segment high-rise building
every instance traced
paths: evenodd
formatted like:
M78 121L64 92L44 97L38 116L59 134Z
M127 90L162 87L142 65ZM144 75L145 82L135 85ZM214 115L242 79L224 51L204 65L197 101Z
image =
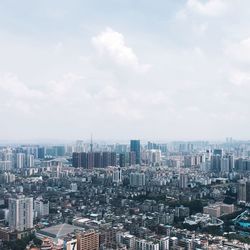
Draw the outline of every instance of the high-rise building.
M44 159L45 157L45 147L39 147L38 150L38 158L40 159Z
M37 217L41 217L48 216L49 214L49 201L42 198L43 197L38 197L34 202L34 210L37 214Z
M227 172L228 173L230 169L229 166L229 158L225 157L224 157L222 158L221 159L221 172Z
M132 152L129 152L129 166L132 166L136 164L136 154L133 150Z
M102 166L102 156L101 152L94 152L94 167L97 168L101 168Z
M218 154L217 155L213 155L211 158L211 171L217 173L219 173L221 170L221 161L222 157Z
M145 173L131 173L130 176L130 186L135 187L145 186Z
M26 164L27 168L33 168L34 166L34 155L30 154L32 155L27 155L26 160Z
M14 198L10 198L9 201L9 226L11 230L24 231L24 230L33 228L33 198L31 197L26 197L23 195L19 195L21 196L17 196Z
M77 234L77 250L99 250L99 234L93 230L90 230Z
M222 157L223 155L223 149L214 149L213 154L213 155L217 156L215 155L218 155Z
M72 157L72 166L76 168L87 168L87 153L83 152L79 153L80 152L73 152Z
M250 203L250 181L249 179L246 183L246 203Z
M244 180L239 180L238 185L237 194L237 198L238 202L246 202L246 181Z
M95 153L93 152L88 152L87 157L87 168L89 169L93 169L94 167L94 157Z
M130 143L130 152L135 152L136 160L136 164L141 164L141 160L140 149L140 140L131 140Z
M187 174L183 173L180 174L180 178L179 187L183 189L184 189L188 187L188 178Z
M119 156L119 166L122 168L126 166L126 157L125 153L120 153Z
M113 173L113 182L116 183L121 183L122 181L122 170L119 168L118 168L114 170Z
M116 166L117 161L116 156L116 152L111 152L110 154L112 155L110 157L111 161L110 165L112 166Z
M105 168L109 166L111 166L111 156L110 152L103 152L102 154L103 164L103 168Z
M17 153L16 156L16 168L19 169L23 169L25 166L25 154L23 153Z

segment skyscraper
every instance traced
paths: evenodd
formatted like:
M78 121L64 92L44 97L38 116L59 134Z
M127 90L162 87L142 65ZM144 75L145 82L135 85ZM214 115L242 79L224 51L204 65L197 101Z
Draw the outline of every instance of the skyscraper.
M140 149L140 140L131 140L130 143L130 152L135 152L136 162L136 164L141 164L141 160Z
M29 197L25 197L24 195L19 195L14 198L10 198L9 201L9 226L11 230L24 231L24 230L33 228L33 198Z

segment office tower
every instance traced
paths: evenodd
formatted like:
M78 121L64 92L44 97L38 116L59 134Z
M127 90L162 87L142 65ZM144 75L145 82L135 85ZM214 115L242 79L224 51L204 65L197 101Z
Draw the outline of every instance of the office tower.
M49 214L49 201L42 198L43 197L38 197L34 202L34 210L39 218L46 216L50 215Z
M213 154L213 155L217 156L215 155L218 155L222 157L223 155L223 149L214 149Z
M112 177L113 175L113 182L116 183L121 183L122 181L122 170L119 168L115 169L114 169L113 173Z
M184 189L188 187L188 178L187 174L183 173L180 174L179 187L183 189Z
M72 157L72 166L76 168L80 168L81 166L81 153L75 152L73 152Z
M102 153L103 163L103 168L110 166L111 166L111 153L109 152L104 152Z
M184 166L187 167L191 167L195 165L195 157L191 155L189 156L184 156Z
M129 152L129 166L135 165L136 163L136 153L134 152Z
M135 152L136 160L136 164L141 164L141 160L140 149L140 140L131 140L130 143L130 152Z
M88 162L88 158L87 153L83 152L81 152L80 155L80 160L81 164L80 162L80 167L85 168L86 170Z
M159 149L159 144L153 143L149 141L148 140L147 149L150 150L155 149Z
M16 156L16 168L19 169L23 169L25 165L25 154L23 153L17 153Z
M143 173L131 173L130 176L130 186L135 187L145 186L145 174Z
M94 167L97 168L102 168L102 156L101 152L94 152Z
M93 169L94 167L94 152L88 152L87 157L87 168L89 169Z
M111 154L110 159L111 157L111 166L116 166L117 164L116 153L114 152L109 153Z
M235 166L234 155L229 155L231 154L227 155L227 157L229 160L229 172L232 172L234 170Z
M119 156L119 166L122 168L126 166L126 157L125 153L120 153Z
M26 164L27 168L33 168L34 166L34 155L27 155L26 160Z
M238 182L237 197L238 202L246 202L246 181L244 180L239 180Z
M87 153L83 152L79 153L77 152L73 152L72 157L72 166L76 168L87 168Z
M230 169L229 164L229 159L230 158L225 157L221 158L221 172L228 173Z
M54 156L64 156L65 154L65 146L53 146Z
M19 195L21 196L17 196L14 198L10 198L9 201L9 226L11 230L24 231L24 230L33 228L33 198L29 197L25 197L24 195Z
M45 147L39 147L38 150L38 158L40 159L44 159L45 157Z
M99 250L99 234L93 230L90 230L77 234L77 250Z
M222 157L218 154L217 155L213 155L211 158L211 171L217 173L219 173L221 170L221 161Z

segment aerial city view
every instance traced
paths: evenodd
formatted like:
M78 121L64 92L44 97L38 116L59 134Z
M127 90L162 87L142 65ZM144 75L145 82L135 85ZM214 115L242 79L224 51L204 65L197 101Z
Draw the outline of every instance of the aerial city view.
M250 250L250 36L250 0L53 0L0 0L0 250Z

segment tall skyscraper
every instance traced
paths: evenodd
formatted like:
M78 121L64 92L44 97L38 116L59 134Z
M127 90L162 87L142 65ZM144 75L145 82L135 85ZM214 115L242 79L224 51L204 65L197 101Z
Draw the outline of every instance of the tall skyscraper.
M131 140L130 143L130 152L135 152L136 160L136 164L141 164L141 160L140 149L140 140Z
M33 228L33 198L29 197L25 197L24 195L19 195L21 196L17 196L14 198L10 198L9 201L9 226L11 230L24 231L24 230Z

